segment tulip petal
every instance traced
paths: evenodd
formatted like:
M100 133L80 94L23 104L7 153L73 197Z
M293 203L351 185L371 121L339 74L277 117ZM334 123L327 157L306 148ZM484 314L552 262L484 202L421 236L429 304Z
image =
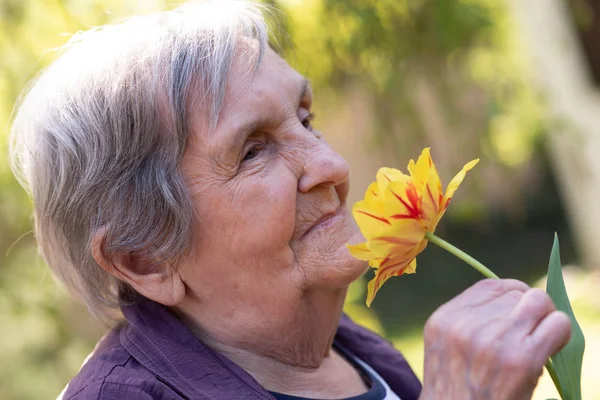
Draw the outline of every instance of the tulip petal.
M363 235L368 239L377 234L386 225L390 225L388 220L384 215L384 210L382 198L380 195L377 182L373 182L368 188L365 194L364 200L357 202L354 206L352 211L354 218L358 225Z
M391 258L386 256L387 257L377 257L372 260L369 261L369 264L372 268L377 269L390 263L394 262Z
M420 205L421 201L419 194L412 182L404 182L399 181L389 183L386 191L383 197L385 214L388 215L390 220L397 219L413 219L418 220L421 216L421 209Z
M417 261L415 257L406 268L404 271L404 274L412 274L416 272Z
M479 161L479 159L475 159L467 163L462 169L451 181L448 185L446 191L444 198L444 202L443 206L444 210L448 205L454 194L464 179L467 172L473 168Z
M394 276L401 276L407 268L410 268L410 264L415 260L413 259L409 259L407 260L403 260L394 264L385 267L381 267L375 271L375 277L368 283L367 298L367 306L369 307L374 299L379 288L390 278ZM414 267L416 267L416 263L415 261ZM414 268L412 270L414 273Z
M359 201L353 208L353 216L364 237L368 240L374 237L379 236L384 229L392 225L391 224L388 219L381 214L371 208L364 207L364 201Z
M420 221L413 219L399 219L395 220L391 220L391 227L381 231L380 236L374 237L370 239L367 245L371 251L380 257L390 256L395 257L407 254L415 248L424 238L426 231Z
M363 208L370 210L371 213L378 215L383 215L384 211L383 203L383 199L379 191L377 182L372 182L365 193Z
M393 168L382 167L378 171L376 177L378 187L381 194L385 193L387 187L390 182L394 182L401 181L406 182L410 181L410 177L398 170Z
M408 168L411 178L420 192L429 179L431 169L435 167L431 158L430 152L430 148L424 148L416 163L412 159L409 161Z
M369 202L371 202L376 201L380 194L377 182L372 182L369 186L366 192L365 193L365 200L369 200Z
M367 305L370 306L378 290L390 277L404 274L415 273L417 264L416 257L424 250L428 243L425 236L427 231L434 232L452 197L464 178L467 172L477 164L478 159L466 164L450 183L444 195L441 181L430 153L430 149L426 147L416 161L412 160L408 163L409 176L394 168L381 168L377 174L377 181L371 184L365 194L364 200L357 202L353 209L353 215L367 241L356 245L348 245L350 254L359 259L368 261L370 266L375 269L375 277L368 283Z
M421 212L424 225L428 227L443 207L444 197L440 178L435 168L432 168L425 186L423 187L423 191L421 195Z
M365 242L355 245L347 245L348 250L352 256L360 260L367 261L373 260L375 258L375 254L367 247L367 243Z
M381 285L377 287L375 287L377 278L375 277L368 282L367 289L367 294L366 303L367 307L370 307L375 297L378 290Z

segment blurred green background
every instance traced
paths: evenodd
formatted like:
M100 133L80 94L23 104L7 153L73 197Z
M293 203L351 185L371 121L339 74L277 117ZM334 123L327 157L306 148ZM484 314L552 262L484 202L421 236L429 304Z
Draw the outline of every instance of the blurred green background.
M600 282L600 246L594 245L600 236L600 208L595 201L600 194L600 168L594 156L600 149L600 111L596 71L600 71L600 24L594 16L600 7L596 0L371 0L281 0L268 2L281 10L280 27L291 39L286 51L289 63L311 79L315 94L316 125L352 166L352 202L359 199L381 165L402 168L429 145L445 183L468 160L479 157L482 161L466 179L437 233L485 263L500 276L519 278L533 285L543 285L554 230L559 233L568 289L588 342L583 375L583 391L585 399L600 399L600 382L593 377L600 359L600 298L593 293ZM31 203L8 169L7 133L14 101L30 79L57 56L55 50L75 32L130 16L172 8L175 3L163 0L0 0L0 231L0 400L55 398L74 374L105 330L57 284L38 255L31 227ZM419 258L417 274L393 279L381 290L371 309L364 307L366 278L352 286L346 309L355 319L385 335L406 354L418 374L422 374L422 327L431 311L480 278L471 268L431 245ZM555 396L551 382L544 376L534 398Z

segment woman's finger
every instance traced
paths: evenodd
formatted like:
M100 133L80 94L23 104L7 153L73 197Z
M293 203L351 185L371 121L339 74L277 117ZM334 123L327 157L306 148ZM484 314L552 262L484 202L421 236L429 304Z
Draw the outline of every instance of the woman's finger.
M570 318L563 311L553 311L544 318L535 329L530 336L533 343L537 350L534 354L544 358L539 361L545 364L549 357L555 354L559 351L569 342L571 335L571 325Z
M454 298L451 302L455 307L460 308L465 307L463 306L475 307L485 304L493 299L501 297L510 292L519 292L524 293L531 287L520 281L512 279L485 279L476 283Z
M554 311L556 307L547 293L540 289L534 288L525 292L509 315L509 319L511 319L514 327L517 328L518 332L525 336L531 334L544 318Z

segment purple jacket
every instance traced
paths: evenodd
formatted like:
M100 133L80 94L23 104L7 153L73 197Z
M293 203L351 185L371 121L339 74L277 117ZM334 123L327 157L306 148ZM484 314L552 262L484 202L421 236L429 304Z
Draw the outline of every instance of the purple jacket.
M240 400L275 399L265 389L246 372L224 356L211 350L200 342L183 323L166 308L149 300L145 300L123 309L127 321L110 332L99 344L93 355L67 387L63 399L183 399ZM372 332L355 324L344 315L337 330L336 341L371 366L388 384L394 392L404 400L418 399L421 389L421 384L402 355L393 348L391 344Z

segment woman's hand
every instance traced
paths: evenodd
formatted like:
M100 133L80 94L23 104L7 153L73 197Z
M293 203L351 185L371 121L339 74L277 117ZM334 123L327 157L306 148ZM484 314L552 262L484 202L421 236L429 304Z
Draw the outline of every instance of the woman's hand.
M567 315L557 310L549 296L541 289L532 289L524 283L514 280L484 280L477 283L438 309L427 321L424 332L425 348L424 383L420 400L433 399L463 400L468 399L511 400L530 399L547 359L567 344L570 337L570 321Z

